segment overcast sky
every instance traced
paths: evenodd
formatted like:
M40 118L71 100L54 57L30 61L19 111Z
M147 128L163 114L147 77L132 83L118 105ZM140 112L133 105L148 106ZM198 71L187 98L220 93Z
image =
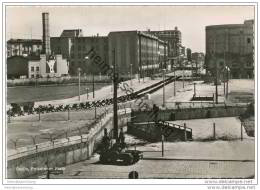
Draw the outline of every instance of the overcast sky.
M41 12L49 12L50 16L50 36L59 36L63 29L73 29L82 28L85 36L97 34L106 35L111 31L126 30L148 30L146 29L156 30L173 29L176 25L182 33L182 45L191 48L193 52L205 52L205 26L209 25L226 24L241 24L246 19L254 19L254 6L80 6L71 7L65 6L54 7L48 6L27 6L21 7L8 6L6 10L6 33L7 39L12 38L35 38L41 39L42 35L42 23Z

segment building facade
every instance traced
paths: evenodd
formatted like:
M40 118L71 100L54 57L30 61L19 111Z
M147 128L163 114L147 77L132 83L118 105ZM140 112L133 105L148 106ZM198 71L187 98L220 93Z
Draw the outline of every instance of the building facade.
M242 24L219 25L209 26L206 27L206 56L205 60L207 72L214 76L217 70L222 71L224 67L228 66L230 69L230 78L254 78L254 20L247 20Z
M167 68L167 63L168 65L167 58L168 54L167 43L161 40L157 37L153 35L144 32L138 31L119 31L117 32L110 32L108 36L109 64L113 65L114 56L113 53L113 49L115 52L115 58L118 70L122 74L128 74L132 69L132 74L140 74L140 76L150 76L158 70L163 68Z
M32 56L40 56L40 55L42 51L42 40L38 39L11 39L7 41L7 57L18 56L25 56L23 57Z
M81 68L82 73L87 74L99 74L100 71L96 65L92 63L90 59L86 59L86 53L93 49L94 49L104 62L108 63L108 38L103 36L96 36L86 37L82 36L82 31L78 29L76 30L64 30L60 37L51 37L51 46L52 54L61 54L63 58L68 60L69 64L69 74L74 75L78 75L78 68Z
M45 54L42 54L39 60L29 60L28 63L28 78L53 77L59 77L63 76L68 75L68 64L67 60L62 58L62 55L49 56L48 60Z
M182 39L181 32L176 26L174 30L170 30L154 31L150 31L148 32L156 36L160 39L168 43L168 54L169 60L173 60L177 60L181 53L181 49ZM172 62L172 64L174 64L173 61Z
M205 56L204 53L200 52L195 52L193 53L192 54L192 61L194 61L197 73L197 74L201 74L204 69Z

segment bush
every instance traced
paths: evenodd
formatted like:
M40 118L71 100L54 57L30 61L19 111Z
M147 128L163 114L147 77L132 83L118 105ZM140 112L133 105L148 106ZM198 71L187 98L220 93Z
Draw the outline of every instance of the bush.
M33 113L34 103L35 102L26 102L25 104L24 102L23 108L24 112L28 112L26 113L31 114Z
M17 114L17 115L21 115L22 111L20 105L16 103L11 103L12 108L11 112L12 111L14 115Z

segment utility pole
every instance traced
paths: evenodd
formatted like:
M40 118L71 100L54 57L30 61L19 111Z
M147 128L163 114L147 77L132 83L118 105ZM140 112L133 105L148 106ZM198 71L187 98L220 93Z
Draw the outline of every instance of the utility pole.
M79 75L81 75L80 71L81 73L81 69L82 68L78 67L78 100L80 101L81 90L80 89L80 80L81 76Z
M118 75L117 74L119 73L116 73L116 66L115 53L115 49L113 49L113 77L114 90L113 99L113 109L114 115L113 119L114 127L114 140L115 138L117 143L119 139L118 138L118 115L117 110L118 112L117 103L117 79Z
M215 79L215 94L216 98L215 96L216 100L216 104L218 104L218 69L217 64L218 66L216 59L216 51L215 42L215 38L214 41L214 54L215 68L215 76L216 74Z
M174 70L174 96L176 96L176 78L175 67Z
M130 64L130 83L132 87L132 64Z
M163 105L161 106L165 107L165 69L163 69Z
M93 91L93 98L95 98L95 77L93 72L92 77L93 77L92 80L92 84L93 86L92 85Z

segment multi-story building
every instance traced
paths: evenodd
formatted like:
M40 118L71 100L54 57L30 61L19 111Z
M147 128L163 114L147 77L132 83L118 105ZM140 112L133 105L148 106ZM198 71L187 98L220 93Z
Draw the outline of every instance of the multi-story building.
M82 31L79 29L75 30L64 30L60 37L51 37L51 49L53 54L62 54L63 58L68 60L69 64L69 73L72 75L76 75L78 71L78 68L81 68L82 73L90 74L90 73L94 74L98 74L100 71L90 60L85 57L86 53L90 51L93 48L102 59L104 62L108 63L108 41L107 37L95 35L97 36L87 37L82 36Z
M153 35L149 34L145 32L135 31L118 31L114 32L110 32L108 36L109 64L112 65L114 60L113 49L115 52L115 58L118 70L122 74L127 74L132 69L132 74L139 74L142 76L150 76L158 70L163 68L167 68L167 55L168 57L167 50L167 43L161 40L157 37Z
M232 78L254 78L254 20L247 20L242 24L216 25L206 27L206 56L205 60L207 72L212 74L214 76L217 70L220 71L227 66L230 68L230 74Z
M187 48L186 50L187 60L190 61L192 60L192 52L190 48Z
M203 71L204 67L205 56L204 53L200 52L195 52L193 53L192 54L192 59L195 63L197 74L199 74Z
M16 56L25 56L23 57L32 56L40 56L42 49L42 40L38 39L11 39L7 41L7 57Z
M169 60L175 60L180 56L181 52L181 48L182 40L181 32L176 26L174 30L169 30L155 31L151 31L149 30L148 32L158 37L162 40L168 43L168 54Z

